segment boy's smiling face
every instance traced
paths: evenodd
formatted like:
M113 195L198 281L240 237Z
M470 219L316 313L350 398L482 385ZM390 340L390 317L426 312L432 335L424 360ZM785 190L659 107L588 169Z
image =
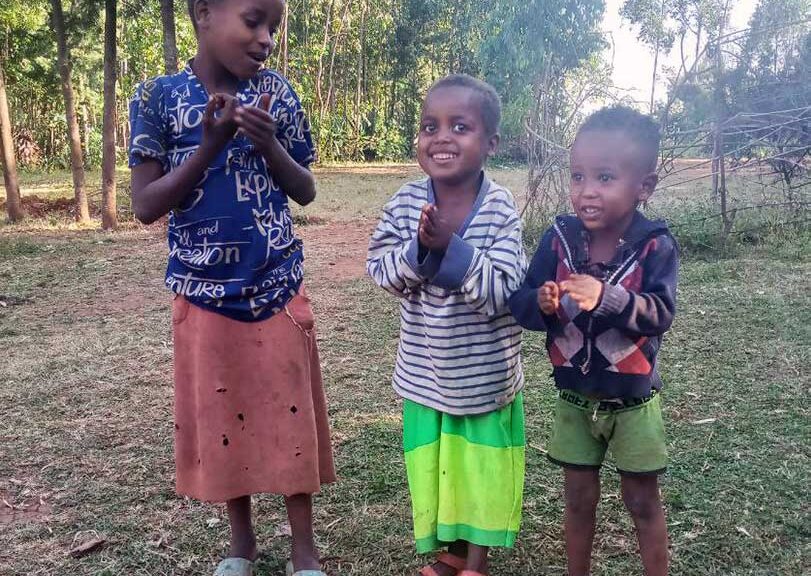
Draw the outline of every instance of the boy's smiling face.
M589 231L610 231L622 234L632 220L638 204L651 197L658 179L653 167L646 165L646 156L635 141L621 130L602 130L594 129L578 134L570 154L571 174L570 197L576 214Z
M420 166L433 180L452 185L460 183L479 174L488 156L495 152L499 139L498 134L489 134L483 119L481 97L476 91L466 87L456 86L446 86L432 90L427 96L422 109L417 147L417 155Z
M275 47L274 36L282 19L284 8L284 0L199 0L195 6L195 14L200 42L206 44L209 53L215 56L222 66L238 79L247 79L253 77L264 64L270 53Z

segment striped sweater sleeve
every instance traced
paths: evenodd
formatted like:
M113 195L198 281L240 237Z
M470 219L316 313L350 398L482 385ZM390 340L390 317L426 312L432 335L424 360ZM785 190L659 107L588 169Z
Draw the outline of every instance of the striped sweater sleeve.
M424 282L424 278L418 273L418 241L410 224L413 210L419 212L419 208L411 206L408 194L403 194L405 188L400 190L384 208L382 216L371 238L367 256L366 270L375 283L396 296L402 297ZM395 213L405 211L405 216Z
M526 271L526 262L521 238L522 230L520 218L510 197L510 202L501 205L492 231L493 241L487 248L480 249L456 235L453 236L437 273L431 282L448 289L459 289L467 303L478 312L490 316L496 316L507 310L509 297L519 288Z

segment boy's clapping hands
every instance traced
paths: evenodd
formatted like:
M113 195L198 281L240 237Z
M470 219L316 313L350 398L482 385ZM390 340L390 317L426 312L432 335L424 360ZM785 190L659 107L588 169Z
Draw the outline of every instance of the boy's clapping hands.
M421 213L418 236L420 244L430 250L446 251L454 232L450 224L445 218L441 217L437 208L434 204L427 204L423 206Z
M559 284L549 281L540 286L537 293L538 304L542 312L547 315L553 315L558 306L562 295L567 294L574 300L582 311L590 312L597 308L601 300L604 286L602 282L589 275L581 274L572 274L569 278Z
M537 295L538 304L543 314L548 315L554 315L559 305L560 295L558 284L553 281L548 281L538 288Z

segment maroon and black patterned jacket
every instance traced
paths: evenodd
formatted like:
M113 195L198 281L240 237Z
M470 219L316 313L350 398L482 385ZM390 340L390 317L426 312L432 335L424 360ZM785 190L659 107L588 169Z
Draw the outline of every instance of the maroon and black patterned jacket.
M662 382L656 369L656 359L663 335L670 327L674 317L678 268L678 248L665 223L649 220L637 212L611 262L605 265L588 265L588 233L579 219L570 215L556 217L555 225L545 233L534 256L523 285L510 299L511 313L524 328L547 332L547 347L557 387L601 398L637 398L649 395L652 389L661 389ZM591 274L604 282L604 291L598 307L591 312L582 312L568 295L564 295L555 316L542 315L537 302L537 288L549 280L561 282L574 273Z

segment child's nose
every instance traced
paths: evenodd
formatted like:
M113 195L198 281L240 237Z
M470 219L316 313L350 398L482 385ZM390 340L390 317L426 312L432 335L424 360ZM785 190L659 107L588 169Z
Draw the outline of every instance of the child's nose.
M452 136L452 129L442 128L437 131L436 138L439 141L443 142L450 141Z
M589 198L594 198L599 196L599 190L598 183L594 182L586 182L582 190L582 196Z
M259 44L266 50L271 51L275 47L275 43L268 29L262 29L260 32L260 36L258 40Z

